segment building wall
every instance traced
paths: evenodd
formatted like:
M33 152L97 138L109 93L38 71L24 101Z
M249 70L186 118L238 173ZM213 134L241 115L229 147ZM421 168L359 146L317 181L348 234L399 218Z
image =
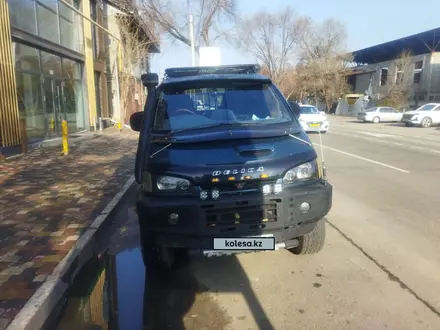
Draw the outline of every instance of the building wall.
M88 102L84 88L84 50L86 46L83 42L83 26L81 16L60 2L48 0L24 0L20 1L8 1L10 18L13 58L16 82L16 94L20 118L25 120L29 143L61 135L61 120L67 120L70 133L88 130L87 107ZM66 0L71 5L77 4L79 0Z
M0 100L0 147L7 147L16 145L20 143L20 132L18 107L16 93L16 84L14 72L13 57L11 50L11 42L9 16L8 3L0 0L0 87ZM2 151L0 148L0 158L2 155Z
M409 104L422 104L428 102L433 94L440 92L440 53L433 53L414 56L411 61L410 71L404 74L409 74L408 83L411 87L412 93ZM356 76L356 84L355 93L364 93L368 88L370 77L372 85L373 98L379 99L385 96L391 84L395 83L397 76L397 66L395 61L388 61L361 66L363 70L369 71L374 70L370 73L360 74ZM423 65L421 71L421 78L418 84L413 82L414 74L418 71L415 67L415 63L422 61ZM386 85L381 85L381 68L388 68L387 82Z
M118 77L119 63L120 65L119 57L121 53L121 50L119 46L120 32L115 18L117 14L122 13L122 12L107 2L104 2L104 8L105 26L111 33L114 37L107 35L105 42L107 48L106 53L107 53L106 70L106 79L108 94L109 114L113 119L119 122L121 119L121 110L119 94L120 92Z
M431 59L431 69L430 73L431 77L430 86L430 93L428 97L428 101L431 102L440 102L440 52L437 52L432 54Z

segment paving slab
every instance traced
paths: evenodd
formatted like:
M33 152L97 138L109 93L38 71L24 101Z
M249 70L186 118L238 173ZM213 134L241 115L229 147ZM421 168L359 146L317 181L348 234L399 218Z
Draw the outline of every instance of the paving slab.
M40 148L27 154L0 162L0 330L5 329L60 262L73 247L81 235L130 178L133 173L138 134L130 130L108 129L95 138L78 142L70 149L68 155L62 155L59 147Z

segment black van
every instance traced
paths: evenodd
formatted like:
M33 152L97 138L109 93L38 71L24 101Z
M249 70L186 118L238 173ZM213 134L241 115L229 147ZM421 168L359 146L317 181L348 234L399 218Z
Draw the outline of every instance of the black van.
M150 73L142 75L142 82L149 92L144 111L133 114L130 119L132 129L140 132L135 168L135 177L138 184L137 208L144 262L158 261L164 265L171 266L177 251L197 251L207 256L235 253L287 249L296 254L316 253L322 249L325 237L325 218L332 205L332 187L326 180L309 137L302 129L294 109L288 103L272 80L261 74L259 65L234 65L232 66L170 68L165 71L164 80L159 84L158 74Z

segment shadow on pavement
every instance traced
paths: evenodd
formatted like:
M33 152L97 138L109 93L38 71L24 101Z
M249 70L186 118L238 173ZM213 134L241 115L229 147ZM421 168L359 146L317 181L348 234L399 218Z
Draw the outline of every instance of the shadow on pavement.
M226 329L231 320L227 313L212 297L213 292L226 293L241 293L260 329L274 329L258 299L253 291L246 273L235 256L208 258L192 258L182 254L178 268L166 271L150 267L146 272L139 246L139 232L137 219L133 206L136 190L134 184L121 202L114 214L112 221L99 233L97 250L104 252L89 260L77 275L67 294L66 300L58 318L51 321L56 324L46 326L44 330L87 330L91 329L122 330L152 330L160 329L183 330L197 330L201 329L218 330ZM205 282L205 278L210 280L209 288Z
M78 275L68 294L68 298L56 326L48 326L45 330L87 330L91 329L144 330L168 329L175 330L196 330L200 329L223 330L230 324L230 317L210 295L213 291L221 293L241 293L245 299L259 329L269 330L274 329L263 308L252 290L247 276L235 256L200 260L204 265L203 276L209 276L216 284L212 291L195 278L190 260L177 269L168 271L149 270L145 273L140 250L134 249L121 252L116 255L107 255L91 259Z

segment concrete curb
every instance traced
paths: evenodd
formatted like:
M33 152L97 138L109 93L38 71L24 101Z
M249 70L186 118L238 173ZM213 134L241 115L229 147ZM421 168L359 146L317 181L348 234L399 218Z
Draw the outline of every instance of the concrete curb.
M67 254L57 266L52 273L33 295L5 330L29 330L40 329L49 318L52 312L63 297L77 273L87 260L94 255L94 245L92 241L98 230L106 221L134 182L135 178L132 175L130 178L96 218L85 232L80 237L72 249Z

